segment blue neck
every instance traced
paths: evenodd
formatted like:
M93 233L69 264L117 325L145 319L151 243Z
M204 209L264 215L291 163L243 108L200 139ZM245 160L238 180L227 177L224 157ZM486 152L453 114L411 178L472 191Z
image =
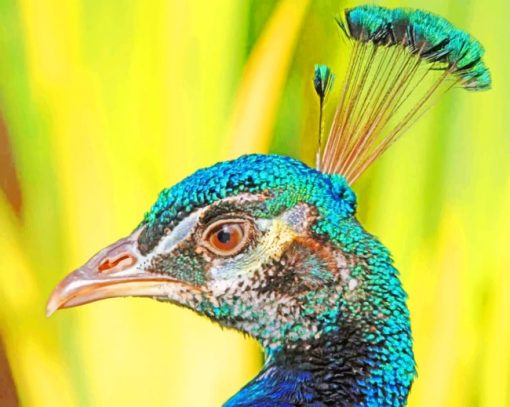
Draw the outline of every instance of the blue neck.
M250 382L229 400L225 403L224 407L241 407L246 406L257 407L282 406L289 407L297 405L307 405L314 399L314 391L309 387L309 383L313 380L313 375L309 372L290 369L272 363L268 363L254 380Z
M257 406L331 405L338 405L340 399L345 401L347 406L365 405L367 400L361 385L370 373L367 362L371 357L370 347L363 342L360 330L345 326L339 331L325 335L318 339L295 344L292 348L285 349L271 355L259 375L249 383L226 403L226 407Z
M260 373L225 404L226 407L258 406L292 406L299 405L322 406L332 405L339 406L385 406L400 407L406 404L408 392L414 376L414 364L412 360L412 352L408 341L401 338L408 333L400 330L393 330L394 322L391 316L381 328L389 333L383 340L379 338L374 342L367 332L370 321L338 321L339 329L311 341L302 341L271 355Z

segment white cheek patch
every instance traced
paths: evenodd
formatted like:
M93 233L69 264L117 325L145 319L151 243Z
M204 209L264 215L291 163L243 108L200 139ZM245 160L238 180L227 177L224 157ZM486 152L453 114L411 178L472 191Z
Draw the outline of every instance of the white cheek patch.
M258 241L256 246L248 252L243 252L236 256L230 259L215 259L212 263L210 271L212 279L211 288L220 292L228 288L231 283L232 278L242 275L249 275L273 259L279 259L292 241L299 235L304 233L308 225L309 208L304 204L299 204L285 212L279 217L275 219L257 219L255 222L258 230L264 234Z
M267 232L270 228L272 226L273 220L269 219L257 219L255 222L257 227L259 231L263 232Z
M213 266L210 270L211 274L214 279L227 279L239 274L246 274L254 271L271 258L279 258L282 252L295 237L295 233L284 223L277 219L277 220L270 221L272 225L263 225L269 228L264 235L258 240L257 245L247 252L244 252L230 259L217 259L213 261Z

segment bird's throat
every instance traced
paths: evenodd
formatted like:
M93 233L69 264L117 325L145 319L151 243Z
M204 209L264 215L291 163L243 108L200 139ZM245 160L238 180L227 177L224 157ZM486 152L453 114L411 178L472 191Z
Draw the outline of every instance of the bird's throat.
M367 340L367 334L364 327L354 324L342 324L339 330L322 336L316 339L304 341L289 348L284 348L270 355L260 373L238 393L227 402L224 406L301 405L352 406L370 405L391 406L401 406L405 405L413 373L396 369L381 373L382 359L386 358L395 362L406 362L408 349L390 349L399 339L390 339L379 347Z
M339 405L337 400L343 400L348 406L364 404L366 398L362 384L370 372L368 361L371 357L369 348L362 340L361 333L355 329L347 327L337 332L325 335L317 339L302 342L291 348L283 349L271 355L259 375L249 383L237 394L227 402L225 406L281 405L277 403L288 405L307 405L315 403L319 405Z

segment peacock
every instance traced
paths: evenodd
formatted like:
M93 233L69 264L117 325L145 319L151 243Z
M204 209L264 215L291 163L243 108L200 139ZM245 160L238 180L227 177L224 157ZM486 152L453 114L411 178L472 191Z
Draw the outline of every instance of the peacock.
M57 310L111 297L130 296L147 297L185 307L222 325L254 337L264 349L265 362L259 374L226 402L225 406L405 406L416 372L407 298L388 249L356 220L356 196L351 186L442 94L457 86L473 91L488 89L491 83L490 72L482 60L484 49L476 40L441 17L422 10L365 5L345 10L336 22L349 47L348 64L342 79L337 105L328 134L324 136L322 115L336 77L326 65L316 65L312 83L318 96L320 113L318 137L310 137L317 144L316 169L295 159L279 155L251 154L201 169L170 188L164 189L133 233L97 253L87 263L63 279L52 294L47 306L48 316Z

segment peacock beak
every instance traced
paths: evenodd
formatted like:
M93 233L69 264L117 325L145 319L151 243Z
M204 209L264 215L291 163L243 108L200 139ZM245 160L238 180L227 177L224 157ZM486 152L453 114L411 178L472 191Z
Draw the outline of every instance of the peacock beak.
M137 250L137 240L142 228L138 228L132 235L118 241L102 250L93 257L84 265L67 276L59 283L50 296L46 309L46 315L49 316L59 309L71 307L109 298L130 296L145 297L161 297L169 294L169 287L181 283L172 277L153 273L144 269L143 265L147 259Z

